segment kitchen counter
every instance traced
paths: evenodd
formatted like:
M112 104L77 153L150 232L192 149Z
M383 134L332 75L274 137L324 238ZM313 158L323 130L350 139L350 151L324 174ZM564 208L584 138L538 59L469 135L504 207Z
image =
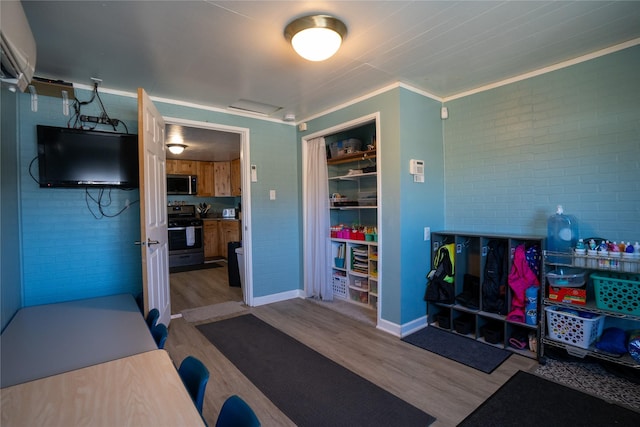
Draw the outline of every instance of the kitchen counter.
M239 219L233 218L214 217L201 217L202 220L205 221L219 220L228 221L240 221Z

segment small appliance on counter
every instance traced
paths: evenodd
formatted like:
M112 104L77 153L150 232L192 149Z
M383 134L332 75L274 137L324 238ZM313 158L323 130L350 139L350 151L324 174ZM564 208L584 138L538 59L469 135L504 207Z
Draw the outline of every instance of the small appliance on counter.
M225 218L235 218L235 208L226 208L222 210L222 217Z

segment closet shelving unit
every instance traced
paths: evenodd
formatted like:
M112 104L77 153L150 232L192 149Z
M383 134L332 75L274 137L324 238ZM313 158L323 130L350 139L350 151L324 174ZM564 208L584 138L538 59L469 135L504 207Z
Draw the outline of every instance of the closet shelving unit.
M604 272L625 275L619 277L635 277L635 281L640 281L640 258L629 259L620 257L579 255L545 251L543 263L545 274L560 267L567 267L584 270L587 276L592 273ZM640 315L602 309L597 304L593 280L588 278L586 282L587 300L585 305L579 305L554 301L549 298L548 282L544 287L543 307L560 307L605 316L604 323L605 328L611 323L622 320L631 325L630 329L640 329ZM544 350L546 346L565 349L569 355L583 358L588 356L640 370L640 363L636 361L628 354L620 356L611 354L597 349L594 343L585 348L552 339L549 335L547 322L545 315L541 320L541 329L544 333L541 348L541 356L544 356ZM628 293L626 300L636 304L640 302L640 284L637 291Z
M378 209L377 202L378 188L377 155L375 147L375 120L352 129L325 138L328 143L353 138L361 139L364 150L327 159L329 195L339 194L343 197L337 203L331 202L330 215L332 225L343 224L347 229L362 226L374 228L378 226ZM362 236L349 235L349 238L331 237L333 284L334 296L358 305L372 309L377 309L379 284L378 271L378 242L371 234L361 241ZM373 145L374 149L368 149L367 145Z

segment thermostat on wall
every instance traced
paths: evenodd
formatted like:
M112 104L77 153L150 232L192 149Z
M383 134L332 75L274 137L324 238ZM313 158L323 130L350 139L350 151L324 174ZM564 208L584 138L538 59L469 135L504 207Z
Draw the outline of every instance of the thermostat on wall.
M424 175L424 161L422 160L411 159L410 162L410 174L415 175Z

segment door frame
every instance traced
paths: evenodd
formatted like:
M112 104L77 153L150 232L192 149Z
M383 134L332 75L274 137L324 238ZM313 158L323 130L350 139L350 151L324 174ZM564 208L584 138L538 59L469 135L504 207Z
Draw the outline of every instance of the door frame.
M377 215L378 243L378 254L384 260L383 249L383 236L381 232L382 228L382 204L381 189L382 177L381 146L380 111L374 113L368 114L312 133L301 137L301 141L302 164L306 164L309 153L308 145L310 140L320 137L324 137L358 127L368 123L374 122L376 129L376 145L378 154L376 158L377 170L377 198L378 202ZM306 250L306 242L309 238L307 235L307 214L309 207L307 206L305 192L306 192L308 176L304 167L302 172L303 210L303 251ZM382 270L383 266L380 262L378 265L378 294L377 319L376 324L380 325L382 321L381 315L383 304L382 291L384 284L382 278ZM309 289L309 284L305 281L304 286L305 295ZM305 270L308 266L303 262L303 267Z
M242 227L241 234L242 244L244 251L244 286L247 299L245 302L248 306L254 306L252 272L251 219L251 198L250 165L250 129L246 128L191 120L179 118L163 116L165 124L171 124L215 131L220 131L238 134L240 138L240 157L241 171L242 193L241 197L242 209Z

